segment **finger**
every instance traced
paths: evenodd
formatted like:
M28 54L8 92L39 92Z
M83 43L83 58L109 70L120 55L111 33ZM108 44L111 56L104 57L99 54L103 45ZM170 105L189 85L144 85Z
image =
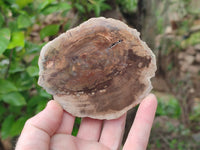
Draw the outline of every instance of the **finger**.
M62 134L58 134L54 135L51 139L50 145L50 149L55 150L110 150L110 149L103 145L97 142L93 141L89 141L74 137L70 135Z
M29 150L41 149L45 150L49 149L50 136L52 136L59 126L60 125L63 113L63 110L59 104L52 100L53 101L48 102L48 103L45 109L35 116L30 119L26 122L22 132L20 136L16 146L16 150L28 149Z
M141 103L139 107L133 124L130 131L126 142L125 143L123 150L132 150L133 148L139 150L146 150L147 145L151 129L155 114L157 106L157 102L156 97L152 94L151 94L145 98Z
M121 145L121 143L124 131L126 116L126 114L124 114L124 115L117 119L112 120L108 120L104 121L104 123L101 135L99 142L106 146L112 150L117 150Z
M63 118L60 126L56 132L57 133L67 134L71 134L71 132L72 132L75 119L76 118L67 112L64 112L63 117L61 118Z
M78 132L77 137L87 140L98 141L100 136L102 125L102 120L93 119L89 118L83 118Z

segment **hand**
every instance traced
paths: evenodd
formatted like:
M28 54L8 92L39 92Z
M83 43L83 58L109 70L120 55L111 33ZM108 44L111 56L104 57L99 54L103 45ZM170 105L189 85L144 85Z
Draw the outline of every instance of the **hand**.
M88 118L83 118L78 132L77 137L72 136L71 134L73 127L75 117L64 111L59 104L52 100L49 102L44 110L32 118L27 121L20 136L16 146L16 150L80 150L117 150L121 145L121 141L125 124L126 114L117 119L113 120L104 120L106 121L92 119ZM133 124L130 131L127 139L123 147L123 150L145 150L147 146L150 133L157 105L156 97L152 93L141 102L139 107Z

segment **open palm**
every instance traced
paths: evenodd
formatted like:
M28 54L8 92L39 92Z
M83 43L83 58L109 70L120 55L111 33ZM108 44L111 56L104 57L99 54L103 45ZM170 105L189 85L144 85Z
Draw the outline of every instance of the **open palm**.
M120 148L124 129L125 125L126 115L124 115L117 119L111 120L99 120L88 118L83 118L78 132L77 137L72 136L71 133L73 128L75 117L64 111L59 104L52 100L48 104L46 108L41 112L32 118L27 121L21 134L16 146L16 150L80 150L116 150ZM123 147L123 150L145 150L148 142L149 136L155 113L157 105L156 97L151 94L144 99L140 105L138 110L133 124L125 144Z

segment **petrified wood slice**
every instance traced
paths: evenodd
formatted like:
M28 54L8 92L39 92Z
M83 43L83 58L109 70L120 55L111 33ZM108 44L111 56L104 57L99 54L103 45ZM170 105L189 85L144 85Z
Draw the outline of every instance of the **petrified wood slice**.
M81 25L62 34L44 46L41 52L39 60L40 75L38 84L42 86L49 93L53 95L55 100L59 102L66 111L78 117L88 117L100 119L112 119L117 118L136 105L149 93L152 88L150 78L154 76L156 69L156 61L154 55L145 42L141 41L139 37L139 33L134 29L130 28L122 22L117 20L101 18L93 18L81 24Z

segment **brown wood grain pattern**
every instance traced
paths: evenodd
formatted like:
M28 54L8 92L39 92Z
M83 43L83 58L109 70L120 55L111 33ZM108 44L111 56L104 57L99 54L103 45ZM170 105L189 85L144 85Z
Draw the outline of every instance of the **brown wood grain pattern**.
M118 117L140 102L150 91L152 88L150 78L154 76L156 69L156 62L154 54L152 52L144 42L140 40L139 33L122 22L117 20L101 18L93 18L81 24L81 25L62 34L55 39L44 46L41 52L39 61L40 75L38 83L51 94L54 95L54 99L60 103L65 110L76 116L83 117L90 117L100 119L113 119Z

